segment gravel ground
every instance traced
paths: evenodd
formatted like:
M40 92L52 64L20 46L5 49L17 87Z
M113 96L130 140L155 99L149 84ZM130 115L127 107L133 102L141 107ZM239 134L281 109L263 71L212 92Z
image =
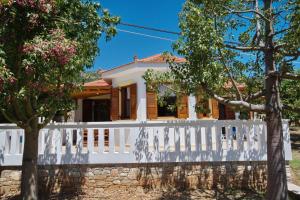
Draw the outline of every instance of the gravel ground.
M263 200L263 195L251 191L247 191L235 190L222 192L214 190L199 190L179 191L175 190L167 191L154 191L152 190L148 192L141 188L138 192L134 192L129 190L125 191L126 190L103 191L99 192L95 192L95 194L90 194L86 195L80 194L74 194L70 196L58 196L50 198L50 200L95 200L97 199L114 200L118 199L123 200L131 199L129 200L224 200L232 200L236 199L251 200ZM16 196L12 197L3 197L3 199L12 200L16 200L19 198Z

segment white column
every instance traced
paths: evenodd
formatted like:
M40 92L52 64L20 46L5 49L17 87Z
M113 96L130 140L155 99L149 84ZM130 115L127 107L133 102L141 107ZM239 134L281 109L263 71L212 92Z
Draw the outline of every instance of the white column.
M82 114L83 110L82 112L83 100L81 99L77 99L77 109L75 110L75 114L74 121L77 122L82 122L82 116L83 112Z
M137 120L140 121L146 121L147 119L147 112L146 95L146 87L144 79L141 77L140 77L137 83Z
M240 112L235 112L235 118L236 120L240 119Z
M195 110L196 103L196 99L195 96L189 96L188 98L189 114L189 118L187 119L192 120L196 120L197 118L197 114Z

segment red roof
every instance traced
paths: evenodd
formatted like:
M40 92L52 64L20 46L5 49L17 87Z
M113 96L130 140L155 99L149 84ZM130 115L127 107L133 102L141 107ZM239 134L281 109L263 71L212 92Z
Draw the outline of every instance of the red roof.
M102 79L101 79L99 80L98 80L90 82L84 84L84 87L106 87L111 86L111 83Z
M177 63L186 62L186 59L174 56L168 56L161 54L156 54L158 55L153 55L153 56L141 59L136 59L135 63L136 62L145 63L165 63L167 60L168 59L172 60Z
M169 57L162 54L157 54L146 58L140 59L138 59L135 55L134 60L135 61L119 66L115 67L106 71L104 71L104 73L110 71L124 67L135 63L165 63L167 62L167 58L172 59L177 63L187 62L186 61L186 60L187 59L174 56L169 56Z

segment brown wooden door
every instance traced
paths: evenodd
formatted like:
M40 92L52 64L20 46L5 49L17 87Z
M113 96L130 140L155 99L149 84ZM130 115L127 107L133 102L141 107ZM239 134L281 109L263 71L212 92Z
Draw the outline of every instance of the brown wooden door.
M188 96L182 96L180 100L180 104L178 105L177 112L177 117L180 119L187 119L189 115L188 114L189 110L188 112Z
M111 119L112 121L117 120L121 119L120 118L119 113L119 88L114 88L112 89L111 100Z
M93 104L92 100L85 99L87 100L83 100L83 105L82 109L83 107L82 114L82 121L85 122L91 122L93 117L92 114L93 116L93 106L92 102Z
M147 92L146 97L147 95L147 118L151 120L153 119L157 119L158 114L157 105L157 94L154 92Z
M137 84L133 84L129 86L130 90L130 119L135 120L137 119Z

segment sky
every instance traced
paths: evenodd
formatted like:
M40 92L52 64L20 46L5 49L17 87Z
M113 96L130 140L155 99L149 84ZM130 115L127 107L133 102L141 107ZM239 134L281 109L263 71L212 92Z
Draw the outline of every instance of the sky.
M172 46L172 41L146 37L122 32L120 30L135 32L176 40L177 36L176 35L168 34L135 28L122 25L118 25L117 29L119 30L117 35L110 41L106 42L103 36L99 41L100 55L96 57L94 66L89 70L108 69L131 62L132 62L135 55L139 58L143 58L167 51L172 51L171 44ZM178 27L178 15L185 0L152 0L148 1L142 0L101 0L100 2L103 7L108 9L112 15L120 16L122 22L127 23L141 25L178 32L180 31Z
M100 54L96 57L94 65L89 71L95 71L100 69L107 70L133 61L133 57L143 58L167 51L172 51L171 43L177 39L176 35L169 34L120 25L117 25L117 35L106 43L104 36L99 40L98 45L100 49ZM178 15L185 0L126 0L94 0L101 3L102 7L108 9L112 15L119 16L121 17L121 22L126 23L133 24L167 30L176 32L180 32L178 25L179 22ZM162 39L153 38L132 34L132 32L150 35L162 38ZM249 59L249 55L245 55L240 59L245 60ZM300 69L300 60L297 60L296 68Z

